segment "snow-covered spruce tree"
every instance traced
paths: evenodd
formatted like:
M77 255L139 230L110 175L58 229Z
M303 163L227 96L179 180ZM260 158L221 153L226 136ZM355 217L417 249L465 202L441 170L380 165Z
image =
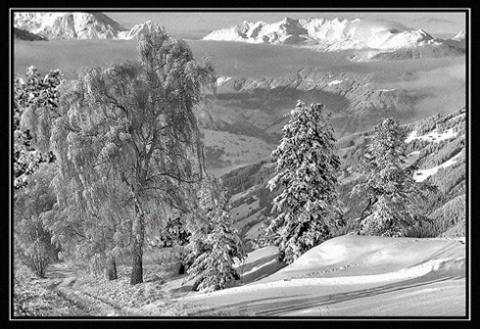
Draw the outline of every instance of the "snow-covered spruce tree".
M239 274L234 267L235 258L242 260L245 256L242 250L242 242L233 224L229 214L228 201L225 190L220 182L214 178L207 176L202 183L198 196L198 211L187 224L187 228L191 234L189 243L185 249L188 276L186 280L194 280L193 290L217 290L225 288L228 283L240 278Z
M405 236L410 228L414 223L416 215L419 209L415 207L420 198L424 197L424 191L434 191L434 187L424 184L420 184L414 181L411 174L402 167L406 159L405 150L405 143L406 133L396 119L388 118L376 126L372 139L368 147L367 167L369 171L365 181L354 187L351 194L364 196L368 200L367 205L361 216L361 226L360 233L367 235L392 236Z
M63 104L64 115L56 121L57 131L55 138L55 148L58 155L61 170L73 166L86 189L100 182L116 185L129 195L129 203L135 214L132 219L130 244L132 259L131 285L143 282L143 254L146 228L151 222L161 221L161 209L163 204L186 210L192 184L201 180L204 170L204 161L200 135L193 109L200 100L203 86L213 85L215 79L212 67L207 63L197 62L187 44L170 37L157 25L150 32L141 34L139 38L139 56L138 60L103 68L91 69L79 78Z
M335 140L332 127L322 104L314 104L307 106L299 100L295 109L288 114L289 122L283 127L283 136L279 145L272 155L276 160L276 175L267 183L270 190L281 188L283 192L273 200L273 210L277 212L277 216L270 222L268 229L280 251L280 259L289 265L307 250L334 236L338 228L343 225L343 215L337 194L337 179L340 168L340 162L336 152Z

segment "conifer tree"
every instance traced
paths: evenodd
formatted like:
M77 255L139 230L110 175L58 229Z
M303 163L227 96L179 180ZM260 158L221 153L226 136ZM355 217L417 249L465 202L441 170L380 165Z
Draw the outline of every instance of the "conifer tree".
M190 241L185 250L188 276L187 280L193 279L194 283L193 290L217 290L225 288L228 283L240 278L239 274L234 267L234 258L243 259L242 242L233 224L229 214L228 203L225 190L219 181L212 177L206 177L202 183L202 186L198 194L199 200L199 208L197 214L188 223L187 228L191 234Z
M283 192L273 200L273 209L277 212L277 216L271 220L268 229L280 251L280 259L289 265L307 250L317 245L336 234L338 228L343 225L343 216L336 189L340 166L340 162L336 152L335 140L332 127L322 104L317 104L308 106L299 101L295 109L288 114L289 122L283 127L283 136L279 145L272 154L276 161L276 175L267 183L270 190L281 188Z
M418 210L415 206L420 198L424 197L424 190L433 191L434 187L424 184L419 184L413 180L412 175L403 166L406 159L405 150L405 145L406 132L394 118L388 118L376 126L368 150L367 167L369 171L365 181L354 188L351 193L364 196L368 199L367 205L361 216L361 234L387 236L405 236L410 228L414 223Z

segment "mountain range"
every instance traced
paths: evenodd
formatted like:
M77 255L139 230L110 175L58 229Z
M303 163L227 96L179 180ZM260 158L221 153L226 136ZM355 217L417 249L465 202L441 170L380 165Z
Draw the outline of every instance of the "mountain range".
M274 23L256 22L250 22L246 21L233 27L217 30L212 32L203 38L203 40L228 41L252 43L286 44L304 46L318 50L325 51L354 50L372 49L377 50L391 50L421 46L438 46L442 44L442 40L435 38L423 30L411 29L397 23L382 21L373 21L357 19L351 20L346 19L342 20L336 18L331 20L323 18L293 19L286 17L282 21Z
M115 39L126 40L133 39L140 33L145 32L150 30L154 24L151 20L144 23L136 25L130 29L127 29L103 13L97 12L16 12L14 16L14 27L31 33L48 40L55 39Z
M421 46L438 46L446 43L445 39L438 39L421 29L415 30L394 22L359 19L347 20L318 18L296 19L286 17L281 21L274 23L267 23L262 21L254 22L245 21L232 27L213 31L201 39L204 40L229 41L252 43L262 43L304 46L318 50L326 51L374 49L379 50L391 50ZM135 38L138 34L150 30L155 23L147 21L127 29L103 13L97 12L14 12L14 27L37 35L46 39L114 39L127 40ZM466 34L462 31L454 37L448 40L454 42L464 42Z
M463 31L451 39L443 39L435 38L424 30L408 28L398 23L376 20L359 19L347 20L318 18L296 19L286 17L277 23L253 22L246 21L233 27L213 31L200 40L207 41L238 42L256 44L287 45L301 47L323 52L342 51L354 51L349 60L360 62L378 60L442 57L465 54L465 35ZM134 39L140 34L151 30L156 23L149 21L135 25L131 29L127 29L103 13L97 12L16 12L14 16L14 28L23 30L39 37L22 37L16 32L16 39L35 41L40 38L45 40L58 39L103 39L126 40Z

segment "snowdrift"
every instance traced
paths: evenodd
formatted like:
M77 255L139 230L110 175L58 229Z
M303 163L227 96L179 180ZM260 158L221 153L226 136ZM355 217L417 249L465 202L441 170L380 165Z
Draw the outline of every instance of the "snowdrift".
M328 241L310 250L292 264L264 278L242 286L205 294L192 294L182 299L183 307L194 315L213 315L218 314L230 316L246 315L251 316L349 316L358 315L381 316L465 316L465 244L463 239L440 239L388 238L346 235ZM272 262L271 257L260 257L254 257ZM273 250L256 251L266 255ZM257 263L257 269L263 268Z

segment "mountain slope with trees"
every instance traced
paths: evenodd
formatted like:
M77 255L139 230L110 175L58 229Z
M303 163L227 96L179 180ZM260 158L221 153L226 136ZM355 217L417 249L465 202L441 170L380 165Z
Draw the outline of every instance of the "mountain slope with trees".
M415 181L418 177L427 176L423 182L436 186L438 190L422 201L425 215L411 234L416 236L433 237L447 234L449 228L456 226L455 236L459 236L464 231L466 215L465 206L460 200L465 200L466 186L465 138L466 128L466 112L464 107L448 114L432 116L401 126L406 131L405 146L406 158L402 166ZM237 221L244 224L239 228L244 234L245 239L254 241L254 245L258 244L257 238L262 238L267 218L274 216L271 212L273 200L276 195L268 192L265 179L275 175L273 159L267 158L255 164L236 169L221 177L232 196L233 214L251 199L260 201L249 212L237 217ZM344 207L347 231L359 230L359 219L368 202L363 196L352 197L350 193L351 189L365 179L363 165L369 156L368 147L374 132L371 130L341 137L337 142L338 153L341 165L339 178L339 194ZM439 167L436 172L430 170ZM411 138L415 133L418 138ZM248 217L248 221L243 220Z

